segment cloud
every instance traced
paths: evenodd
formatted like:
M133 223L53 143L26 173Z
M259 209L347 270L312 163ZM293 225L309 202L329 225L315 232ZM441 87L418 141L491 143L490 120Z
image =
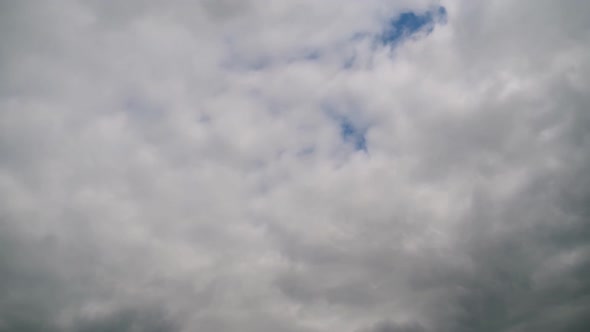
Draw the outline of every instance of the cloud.
M381 322L373 327L370 331L381 332L420 332L425 330L419 325L415 324L396 324L388 322Z
M130 1L55 0L44 2L0 3L0 32L7 46L0 49L0 271L0 331L282 331L305 332L342 331L584 331L588 329L590 256L588 218L590 151L588 14L590 7L577 1L408 1L398 0L342 1Z

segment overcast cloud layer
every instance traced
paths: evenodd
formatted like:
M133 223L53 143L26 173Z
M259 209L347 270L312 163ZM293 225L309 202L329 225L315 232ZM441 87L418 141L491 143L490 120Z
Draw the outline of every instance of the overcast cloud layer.
M0 331L70 331L335 332L590 331L590 0L509 0L321 0L127 0L0 0Z

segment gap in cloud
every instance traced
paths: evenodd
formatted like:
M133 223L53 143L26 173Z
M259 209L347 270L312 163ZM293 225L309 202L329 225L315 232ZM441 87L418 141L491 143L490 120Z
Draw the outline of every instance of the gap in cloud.
M387 26L380 36L380 40L383 45L395 45L400 41L418 32L425 30L428 34L433 30L436 23L443 24L446 22L447 14L445 7L439 6L438 8L421 13L409 12L404 12L399 15L394 17L389 20Z
M355 126L348 118L344 117L340 119L340 123L341 135L344 141L352 143L356 151L367 151L366 138L366 130Z
M323 103L322 110L327 117L332 120L334 124L338 126L340 137L344 144L352 145L356 151L361 151L368 152L368 148L366 138L366 134L370 126L369 122L365 119L360 107L353 100L347 100L342 103L327 102Z

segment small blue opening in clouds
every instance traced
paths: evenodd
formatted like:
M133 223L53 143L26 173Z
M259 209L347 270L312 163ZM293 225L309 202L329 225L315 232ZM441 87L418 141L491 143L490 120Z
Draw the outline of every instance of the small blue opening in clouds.
M341 135L344 141L351 142L354 146L356 150L367 151L366 138L365 139L366 130L356 127L351 121L346 118L342 118L340 123Z
M444 23L446 20L447 13L444 7L440 6L434 10L431 10L424 13L405 12L389 20L388 24L381 36L381 41L384 45L397 43L398 41L427 27L429 33L433 28L433 24L437 22Z
M366 120L362 114L362 108L360 108L354 100L340 100L336 103L333 101L326 101L322 103L322 110L326 116L334 122L334 124L338 126L341 140L345 144L352 145L356 151L361 151L368 152L366 137L366 134L370 125Z

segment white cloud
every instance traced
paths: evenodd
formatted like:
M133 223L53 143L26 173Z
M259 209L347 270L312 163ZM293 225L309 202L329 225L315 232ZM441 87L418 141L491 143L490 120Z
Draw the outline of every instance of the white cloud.
M588 126L588 6L575 1L556 2L386 1L92 1L56 0L42 3L26 1L0 5L0 31L6 46L0 52L0 185L0 292L9 295L0 305L0 330L94 330L321 331L470 331L583 330L590 305L586 299L588 274ZM405 11L425 12L442 4L447 10L448 22L418 33L389 48L374 41L390 19ZM342 118L364 132L366 152L342 137Z

